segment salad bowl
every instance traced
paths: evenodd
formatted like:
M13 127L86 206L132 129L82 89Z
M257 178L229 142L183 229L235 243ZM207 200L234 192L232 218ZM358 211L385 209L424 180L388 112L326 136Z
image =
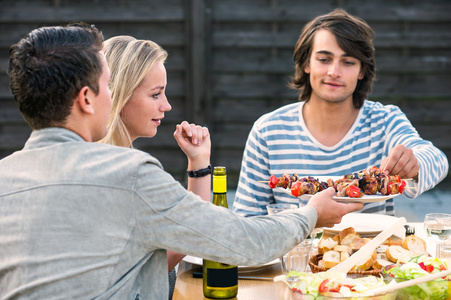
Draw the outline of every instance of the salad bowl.
M381 270L385 280L393 279L397 282L402 282L419 278L432 274L447 270L451 267L451 261L448 259L441 259L424 255L420 255L405 262L398 262L397 264L389 265ZM398 294L397 299L403 300L420 299L440 300L451 299L451 275L441 278L433 280L417 285L398 290Z
M291 294L284 299L305 300L327 300L331 299L348 300L393 300L397 299L397 291L392 291L374 295L369 291L372 289L385 286L391 282L394 278L389 278L385 279L381 276L354 274L349 274L334 272L322 272L314 273L292 272L285 276L276 276L275 281L283 281L288 285L287 292ZM350 291L350 289L362 292L358 294Z

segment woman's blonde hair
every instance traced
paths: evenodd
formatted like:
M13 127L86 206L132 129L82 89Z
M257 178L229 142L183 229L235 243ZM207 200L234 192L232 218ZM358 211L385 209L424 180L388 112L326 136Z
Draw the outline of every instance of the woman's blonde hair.
M104 42L103 51L106 57L107 62L111 72L110 89L112 93L112 107L108 121L108 134L99 142L125 147L132 147L132 141L129 133L121 117L121 111L132 95L134 91L141 83L151 68L159 61L165 61L168 55L166 51L157 44L148 40L139 40L129 36L117 36L109 39Z

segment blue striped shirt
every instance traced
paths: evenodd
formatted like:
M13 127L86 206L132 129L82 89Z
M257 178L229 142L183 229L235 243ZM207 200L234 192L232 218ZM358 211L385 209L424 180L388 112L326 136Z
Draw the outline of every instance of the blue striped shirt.
M257 181L267 181L272 174L279 177L286 173L291 174L296 173L301 176L340 176L365 169L370 166L380 166L382 159L388 155L393 147L400 144L413 150L420 167L418 182L411 181L407 184L417 188L405 190L404 195L411 199L430 189L446 177L448 170L448 162L446 156L429 141L423 140L402 111L396 106L366 100L353 125L344 138L334 146L327 147L319 143L309 132L302 117L302 109L304 102L297 102L282 107L259 118L255 123L249 135L243 156L239 181L233 208L239 214L248 216L266 214L266 205L273 203L299 203L306 204L306 200L300 200L278 189L270 189L267 183L261 183ZM394 215L394 199L366 204L360 212Z

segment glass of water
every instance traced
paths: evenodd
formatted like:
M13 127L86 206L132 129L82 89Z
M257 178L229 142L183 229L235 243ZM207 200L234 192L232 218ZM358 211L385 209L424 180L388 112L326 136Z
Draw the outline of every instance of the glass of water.
M440 259L441 248L441 244L445 242L451 235L451 214L439 213L431 213L425 215L424 222L424 226L427 236L431 238L436 244L436 257Z

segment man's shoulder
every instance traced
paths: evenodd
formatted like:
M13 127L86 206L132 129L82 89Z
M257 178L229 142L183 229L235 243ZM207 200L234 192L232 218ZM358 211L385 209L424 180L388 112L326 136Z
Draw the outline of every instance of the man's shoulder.
M387 115L391 113L396 111L400 111L399 107L393 104L384 104L380 102L368 100L365 100L363 108L363 114L368 117L375 117L379 118L385 115Z
M147 152L134 148L129 148L100 143L87 143L90 149L92 154L95 155L110 157L111 160L119 160L117 159L125 160L129 160L137 162L148 162L160 164L157 159Z
M292 103L281 107L273 111L267 113L261 116L255 123L257 127L263 127L269 124L276 122L282 123L284 122L297 121L299 120L299 116L300 102Z

